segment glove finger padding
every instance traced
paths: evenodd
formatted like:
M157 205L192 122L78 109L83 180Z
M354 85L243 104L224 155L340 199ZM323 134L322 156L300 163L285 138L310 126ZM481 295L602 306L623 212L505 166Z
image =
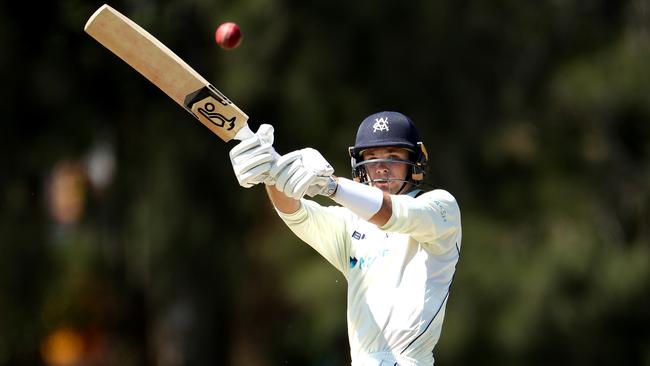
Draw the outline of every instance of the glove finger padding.
M284 187L287 181L293 173L297 169L299 165L294 165L294 162L300 158L300 154L299 151L295 151L284 155L277 159L275 166L273 166L269 173L271 179L275 180L275 186L280 192L284 192Z
M271 154L266 154L253 157L252 159L245 161L246 165L236 168L237 176L240 184L250 186L263 182L264 180L268 178L268 172L271 168L273 161Z
M237 159L239 157L243 155L251 150L261 146L261 142L258 136L253 136L253 137L246 139L242 141L233 148L231 150L229 153L231 160Z
M316 150L312 148L306 148L301 150L302 154L301 158L304 166L318 176L329 176L334 173L334 169L320 153Z
M334 170L331 166L317 150L310 148L307 148L284 155L278 159L275 166L271 169L270 174L276 181L276 188L287 196L294 199L300 199L307 193L312 197L320 193L327 184L329 177L333 174Z
M257 184L269 180L269 172L275 159L273 146L272 145L274 139L273 134L273 126L266 124L262 124L254 136L242 141L229 152L232 166L238 181L242 187L249 188Z
M274 176L276 183L276 189L281 192L285 192L287 188L288 182L301 168L301 164L300 160L295 160L289 165L284 169ZM271 173L272 177L274 175Z
M259 147L264 146L272 147L274 140L274 136L273 134L274 130L272 126L268 124L262 124L259 128L257 132L253 137L246 139L242 141L232 149L229 153L231 160L245 154L252 153L251 150L255 149Z
M280 171L284 169L295 161L301 157L300 151L294 151L284 155L279 158L274 166L269 173L273 176L277 176L280 172Z
M303 197L312 180L315 178L314 174L303 167L301 167L292 176L287 183L285 187L285 194L290 197L295 199L299 199Z
M316 149L308 148L303 150L303 155L302 160L305 167L310 168L314 174L314 177L310 181L308 186L303 194L306 194L311 197L321 194L327 186L330 176L334 173L334 169L320 153Z
M237 157L233 160L233 168L240 184L248 189L253 185L260 183L268 178L268 172L270 171L274 159L270 151L272 147L267 147L263 149L256 149L255 153Z
M252 168L257 165L262 164L268 161L273 161L272 150L272 146L261 146L252 150L250 153L248 152L235 157L232 160L234 170L236 174L242 173Z
M293 164L299 167L292 173L284 187L284 194L292 198L297 199L303 198L300 191L302 188L298 186L305 183L303 181L310 179L314 176L310 171L304 168L301 161L297 161Z
M249 171L240 175L240 183L244 188L249 188L264 181L267 177L267 173L271 166L271 162L266 164L257 166Z

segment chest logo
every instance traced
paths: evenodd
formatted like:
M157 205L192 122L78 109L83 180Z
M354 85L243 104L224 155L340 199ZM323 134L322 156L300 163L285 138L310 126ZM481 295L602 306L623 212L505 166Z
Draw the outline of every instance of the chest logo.
M365 238L366 235L355 230L352 235L352 238L357 240L361 240Z

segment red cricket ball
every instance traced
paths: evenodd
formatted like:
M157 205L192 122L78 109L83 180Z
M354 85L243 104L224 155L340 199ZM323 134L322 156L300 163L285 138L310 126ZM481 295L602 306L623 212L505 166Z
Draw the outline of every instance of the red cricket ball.
M217 29L215 33L215 38L218 45L222 48L226 50L236 48L240 44L242 39L242 35L239 26L235 23L231 22L227 22L220 25Z

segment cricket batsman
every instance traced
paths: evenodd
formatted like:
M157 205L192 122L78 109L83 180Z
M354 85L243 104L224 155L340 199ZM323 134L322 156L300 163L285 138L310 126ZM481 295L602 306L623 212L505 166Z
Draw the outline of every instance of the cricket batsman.
M280 156L273 149L273 127L263 124L254 136L241 142L230 151L230 158L240 185L247 188L264 182L269 197L280 217L297 236L312 247L343 274L347 281L347 320L352 366L383 365L417 366L434 364L433 350L440 337L446 305L460 252L462 231L459 206L451 193L441 189L425 191L421 188L428 160L427 152L412 121L401 113L388 111L373 114L364 119L359 126L354 146L349 148L352 165L352 180L335 176L333 168L317 150L306 148ZM322 195L332 198L338 205L326 207L304 197Z

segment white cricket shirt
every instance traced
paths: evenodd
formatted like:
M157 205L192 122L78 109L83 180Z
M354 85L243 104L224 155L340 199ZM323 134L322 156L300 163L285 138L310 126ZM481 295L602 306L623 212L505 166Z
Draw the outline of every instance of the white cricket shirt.
M352 365L432 365L434 360L432 351L439 339L450 288L460 251L462 234L459 208L454 197L445 190L432 190L415 198L409 195L391 195L393 215L382 228L361 219L344 207L336 206L324 207L315 202L303 199L299 210L292 214L278 213L291 230L343 273L348 283L347 298L347 319Z

